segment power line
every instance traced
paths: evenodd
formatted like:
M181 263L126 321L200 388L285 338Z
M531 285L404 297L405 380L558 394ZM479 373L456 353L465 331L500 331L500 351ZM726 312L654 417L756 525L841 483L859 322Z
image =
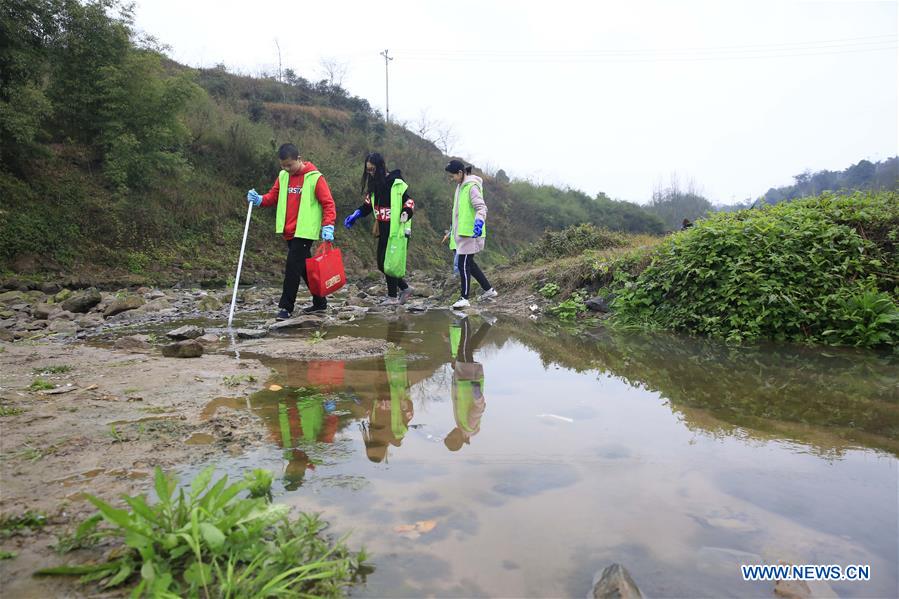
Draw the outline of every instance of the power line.
M717 47L635 49L585 50L487 50L461 51L433 49L404 49L396 52L408 60L442 62L463 62L467 61L502 62L661 62L715 60L741 60L761 58L783 58L897 50L897 35L881 35L857 38Z

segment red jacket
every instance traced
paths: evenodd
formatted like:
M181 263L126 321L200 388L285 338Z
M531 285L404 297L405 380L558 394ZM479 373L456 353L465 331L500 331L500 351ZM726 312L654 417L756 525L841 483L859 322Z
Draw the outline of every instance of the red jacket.
M295 174L290 175L288 186L286 216L283 236L285 240L291 240L294 236L301 197L301 192L306 173L318 170L312 163L307 161L301 169ZM322 226L335 224L336 218L336 207L328 185L325 179L322 175L316 183L315 192L315 197L322 206ZM262 207L268 207L277 205L279 193L279 179L276 179L270 191L262 196Z

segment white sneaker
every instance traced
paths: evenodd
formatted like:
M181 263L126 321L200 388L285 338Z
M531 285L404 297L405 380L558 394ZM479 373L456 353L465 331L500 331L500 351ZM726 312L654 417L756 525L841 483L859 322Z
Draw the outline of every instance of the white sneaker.
M471 305L468 299L462 298L461 298L452 305L453 310L454 309L459 309L469 307Z
M392 306L399 305L400 302L399 302L398 298L388 296L387 298L380 302L381 307L382 306Z
M479 297L480 300L485 300L497 297L498 293L495 288L491 288L483 292Z
M412 296L414 291L412 287L407 288L399 291L398 300L399 304L405 304L408 299Z

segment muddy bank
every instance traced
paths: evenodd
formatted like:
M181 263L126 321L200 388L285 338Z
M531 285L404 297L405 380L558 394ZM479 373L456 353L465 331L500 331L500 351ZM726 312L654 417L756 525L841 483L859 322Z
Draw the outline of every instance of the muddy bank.
M30 576L38 568L97 558L93 555L61 556L52 549L59 536L72 531L76 524L95 511L83 494L88 493L117 504L119 496L151 493L153 469L158 466L169 470L191 464L215 462L219 458L240 455L270 441L263 419L246 408L249 396L263 387L272 372L249 354L268 355L298 360L337 356L344 360L384 354L389 345L383 340L339 338L291 339L277 336L231 345L227 338L206 333L201 357L189 359L167 358L160 351L167 339L153 343L150 335L128 335L105 347L63 340L0 342L0 397L2 437L0 444L0 517L6 522L32 512L46 515L46 525L12 530L7 525L0 536L0 550L16 555L0 562L0 579L6 595L20 597L77 596L82 592L73 579L37 579ZM236 360L234 350L246 343L248 351Z
M3 409L0 469L3 491L0 500L0 513L5 520L32 511L46 513L48 526L0 539L0 549L17 553L17 557L0 562L4 591L12 596L54 596L71 581L31 579L31 573L38 568L63 562L51 549L57 537L94 510L82 495L87 492L113 502L122 494L148 493L154 467L168 468L189 463L215 460L217 456L239 454L263 442L266 428L251 413L221 408L207 418L202 414L204 406L219 397L242 398L262 385L270 372L255 360L237 361L226 355L209 355L193 360L168 359L156 354L138 354L80 345L0 343L0 368L4 372L0 397ZM31 388L36 378L60 387L42 391Z

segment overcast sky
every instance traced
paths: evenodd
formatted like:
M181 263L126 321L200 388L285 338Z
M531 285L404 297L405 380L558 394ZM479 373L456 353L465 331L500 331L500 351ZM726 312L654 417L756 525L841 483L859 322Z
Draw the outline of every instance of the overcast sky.
M792 176L806 170L841 170L862 159L881 160L899 153L897 26L897 1L613 1L411 1L361 2L341 0L291 1L137 0L136 26L171 47L171 57L196 68L224 63L230 70L250 74L277 71L279 43L283 66L312 81L321 78L321 59L335 59L348 67L343 87L385 110L384 49L390 52L390 111L392 120L444 122L457 136L451 150L479 166L506 170L510 175L638 202L647 202L655 185L676 173L682 183L690 179L714 202L728 203L762 195L769 187L792 184Z

